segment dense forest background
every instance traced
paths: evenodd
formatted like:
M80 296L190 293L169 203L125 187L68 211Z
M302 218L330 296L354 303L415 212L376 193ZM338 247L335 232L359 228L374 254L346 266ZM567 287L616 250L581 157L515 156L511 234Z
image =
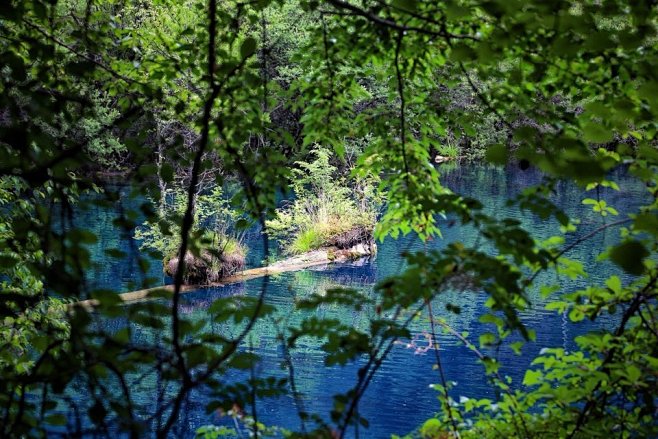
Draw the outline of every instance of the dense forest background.
M475 341L455 331L454 335L474 353L497 392L497 400L455 400L443 373L439 348L434 349L441 412L410 434L423 437L656 437L658 360L656 237L658 233L656 121L658 114L657 6L653 1L379 0L183 0L8 0L0 6L0 435L10 437L61 435L175 436L182 403L197 389L208 389L214 400L208 409L238 412L250 436L327 437L367 436L368 421L359 414L359 402L395 343L410 338L409 325L414 316L429 313L432 332L451 328L434 320L431 301L454 289L487 295L488 314L479 317L492 329ZM262 235L265 265L282 254L301 254L356 226L380 240L413 233L423 240L438 239L451 222L470 225L479 237L474 243L452 242L442 251L408 253L406 271L377 284L373 297L340 287L295 302L302 319L279 329L284 353L303 338L323 347L327 366L364 360L350 391L335 396L331 414L299 411L300 431L285 431L259 423L256 399L284 395L298 398L291 361L288 380L255 375L258 353L249 347L249 337L260 320L278 315L267 302L267 276L258 295L217 298L209 319L230 329L224 333L209 330L204 320L182 316L180 298L197 260L207 256L227 270L241 267L243 232L256 228ZM151 290L147 301L125 304L115 292L91 288L85 275L92 265L89 247L98 237L72 220L82 202L110 205L125 196L139 201L112 221L132 244L146 249L132 289L158 286L162 280L148 277L150 260L163 260L174 287ZM540 240L516 221L485 213L481 200L448 190L441 181L441 165L477 161L542 171L542 180L507 203L556 224L553 237ZM552 309L577 322L614 314L616 325L577 338L578 350L546 349L535 360L519 388L499 374L500 361L489 353L504 345L520 352L536 332L521 321L518 314L532 305L528 292L538 288ZM587 278L583 264L566 257L569 251L608 229L619 233L618 245L599 249L599 258L616 264L626 275L586 280L585 288L565 289L559 279ZM620 167L646 188L646 203L635 213L618 212L601 194L619 189L608 175ZM593 225L568 217L554 197L563 181L574 182L599 222ZM131 383L152 372L169 386L156 411L134 403ZM356 328L337 318L304 313L325 304L370 310L368 322ZM89 401L73 423L62 414L72 382L84 383ZM197 433L204 438L238 434L240 430L208 426ZM157 343L139 336L135 324L163 334ZM121 318L129 323L120 330L109 330L98 322ZM460 314L460 306L448 302L441 313ZM227 379L236 370L247 373L240 383ZM291 192L295 201L282 209L280 199ZM110 248L107 257L126 258L125 252ZM94 298L94 307L79 304Z

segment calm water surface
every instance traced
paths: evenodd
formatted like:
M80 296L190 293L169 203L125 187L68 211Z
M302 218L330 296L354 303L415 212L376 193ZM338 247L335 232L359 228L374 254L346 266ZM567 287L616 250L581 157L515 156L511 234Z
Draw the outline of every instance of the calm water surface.
M410 432L438 410L437 393L429 386L439 382L433 351L425 353L403 343L396 345L369 387L361 402L360 413L370 421L370 429L360 431L360 437L380 438ZM455 239L471 244L476 237L469 228L449 227L444 221L443 238L423 243L413 236L383 242L375 259L282 274L268 279L267 302L276 306L293 323L300 321L302 316L291 312L293 301L336 286L353 288L372 296L375 283L404 269L402 252L441 248ZM136 265L137 248L125 234L119 233L112 223L118 209L110 208L81 211L78 220L81 225L96 228L101 238L92 252L97 265L89 277L89 286L124 291L136 288L146 277L157 283L165 281L157 260L143 273ZM444 184L459 193L477 198L484 202L489 213L521 220L526 227L541 237L549 237L556 228L556 223L520 213L506 205L506 200L524 188L539 182L542 177L534 170L521 171L513 167L503 170L488 167L471 166L445 172ZM348 390L356 381L360 361L341 367L325 367L323 354L318 343L302 340L291 354L295 368L297 386L305 409L327 419L333 403L332 395ZM537 331L537 341L524 347L521 357L504 348L498 355L503 364L502 373L511 377L518 386L532 358L544 347L574 348L573 337L589 329L614 324L614 315L595 323L570 324L565 316L545 311L539 294L531 293L533 307L523 315L523 320ZM438 334L440 351L446 377L455 384L450 396L474 398L496 397L473 353L448 334ZM488 329L477 320L485 311L483 294L452 292L439 297L433 304L435 316L445 319L457 332L467 331L469 339L476 343L479 335ZM603 247L617 241L617 231L610 229L575 248L568 256L581 261L590 275L589 279L576 281L558 279L566 293L586 283L601 280L617 270L608 263L597 262L594 257ZM265 280L256 279L227 287L203 289L184 295L182 309L186 317L210 322L208 308L214 299L233 295L258 296ZM282 365L283 356L271 322L260 322L249 340L263 360L255 371L260 375L288 376ZM205 406L212 398L208 392L201 389L192 394L185 403L176 431L176 436L191 437L199 426L213 424L232 425L231 420L206 413ZM585 233L600 226L604 222L580 202L584 195L572 185L561 184L552 200L573 217L581 220L581 230ZM259 422L297 430L300 426L294 399L288 397L258 401ZM621 170L611 176L620 184L621 192L603 190L600 195L622 213L633 212L645 196L644 189ZM156 395L162 389L157 377L148 377L135 385L136 399L148 412L157 406ZM321 316L337 316L358 328L366 328L370 313L340 310L335 307L323 306L315 311ZM418 346L427 345L426 334L430 331L429 320L425 314L411 325ZM251 250L250 265L258 265L262 257L262 246L257 232L246 237ZM103 257L106 248L120 248L130 255L125 260L116 260ZM458 304L462 310L460 315L447 313L445 303ZM138 336L157 341L159 334L145 329ZM225 334L228 328L207 322L209 330ZM123 326L125 321L98 322L108 328Z

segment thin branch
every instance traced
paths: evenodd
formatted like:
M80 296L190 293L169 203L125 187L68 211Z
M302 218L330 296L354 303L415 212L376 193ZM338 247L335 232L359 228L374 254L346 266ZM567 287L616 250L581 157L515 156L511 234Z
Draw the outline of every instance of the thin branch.
M340 0L328 0L327 2L339 9L348 10L354 15L360 16L367 19L375 24L403 32L414 32L427 35L438 36L445 38L474 40L472 41L479 41L479 38L472 35L466 35L450 33L443 29L437 31L425 28L419 27L402 25L394 21L383 18L378 15L360 8L348 2Z
M256 391L256 379L254 362L252 362L250 366L251 390L250 388L251 406L251 410L253 422L253 434L255 439L258 439L259 431L257 412ZM250 337L250 351L253 355L253 337Z
M435 326L435 322L431 305L431 301L426 301L430 324L433 348L434 348L436 365L438 369L445 399L446 410L452 426L455 437L459 438L460 437L456 420L452 413L447 383L440 358L439 347L436 336Z
M499 385L508 396L512 402L512 414L519 416L526 435L526 437L531 437L522 412L518 404L518 402L515 396L503 379L498 371L494 371L492 379L492 383L499 383ZM434 321L444 328L448 332L454 336L464 344L468 348L473 351L480 361L484 361L489 357L484 354L471 342L444 321ZM515 421L514 426L518 436L521 437L521 436Z
M285 363L288 369L288 378L293 398L294 399L301 425L301 430L304 435L307 433L305 420L306 414L301 395L297 388L295 376L294 366L292 361L292 357L288 348L285 338L279 330L280 334L281 344Z
M194 205L202 159L208 144L212 109L220 91L219 87L215 86L217 17L217 0L209 0L208 13L209 22L208 29L209 40L207 56L208 60L207 70L211 93L204 106L201 135L198 149L195 155L191 175L191 179L187 193L187 204L181 227L181 244L179 250L179 265L176 272L174 282L174 291L172 301L172 343L177 359L177 366L183 380L182 386L175 400L174 405L165 425L158 433L158 437L165 438L176 420L185 395L192 382L185 360L180 342L180 332L179 309L181 288L183 283L185 268L185 257L187 253L189 237L194 221Z
M614 334L616 338L624 334L627 323L634 314L640 310L640 306L647 297L645 294L650 290L655 287L656 276L650 278L648 283L643 289L636 294L629 307L624 313L620 323ZM596 404L596 399L589 399L585 404L580 412L573 429L566 437L570 439L576 435L584 425L587 419ZM605 369L612 360L617 351L617 346L613 346L607 353L601 364L600 369ZM597 384L590 393L593 395L599 390L604 380L599 380Z
M476 85L462 62L460 61L458 64L468 83L470 87L475 94L485 107L497 117L501 123L502 123L510 130L514 129L513 125L503 117L499 110L495 107L493 105L480 89ZM452 48L452 45L448 39L449 44Z
M96 65L110 74L114 77L123 81L129 84L137 84L146 86L147 84L120 74L106 65L79 51L72 46L60 40L54 36L49 34L38 26L29 21L24 19L23 22L30 28L36 31L59 46L68 50L68 51L85 60Z
M585 235L577 239L573 242L565 247L550 259L553 263L557 263L558 259L566 253L585 241L591 238L601 232L611 227L612 227L630 222L633 219L629 218L625 218L611 223L605 224L592 231ZM536 270L526 283L526 286L531 285L539 274L545 269L541 268Z
M130 420L130 439L136 439L139 437L137 427L137 425L135 421L133 404L130 392L130 389L127 384L125 377L117 367L111 362L107 361L103 363L116 375L116 376L120 384L122 391L124 399L127 405L127 410L128 416Z
M645 317L642 311L642 309L638 309L638 314L645 326L654 336L658 341L658 332L649 322Z
M322 27L323 45L325 60L327 66L328 74L329 90L328 94L329 102L329 111L327 117L327 119L333 115L334 111L335 104L334 100L335 96L334 78L335 74L334 72L332 59L329 53L329 44L327 24L323 13L321 15Z
M400 126L401 150L406 178L409 178L409 168L406 153L405 106L406 103L404 95L404 79L400 67L400 61L399 59L404 35L404 31L399 31L397 39L395 55L395 66L397 81L398 92L400 101L400 108L399 112Z
M351 402L340 430L340 438L344 437L351 418L357 409L359 401L368 387L375 374L381 366L383 362L392 349L399 337L395 336L389 340L382 338L379 344L371 354L367 364L359 370L359 379L355 388L355 394ZM405 330L413 320L415 316L422 312L425 307L427 302L432 300L448 279L444 277L439 284L433 288L438 292L431 295L428 299L423 301L407 318L400 327ZM392 319L394 322L398 318L402 310L402 306L398 306ZM384 347L388 340L388 346Z

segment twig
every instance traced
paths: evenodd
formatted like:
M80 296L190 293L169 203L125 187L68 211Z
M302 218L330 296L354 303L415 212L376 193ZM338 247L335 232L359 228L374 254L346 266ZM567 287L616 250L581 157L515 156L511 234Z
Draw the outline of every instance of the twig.
M404 32L418 32L416 33L455 39L464 39L476 41L480 40L472 35L467 35L453 34L448 32L443 29L437 31L420 27L402 25L394 21L383 18L378 15L360 8L348 2L340 0L328 0L327 2L339 9L347 10L355 15L363 17L378 25L394 29L394 30Z
M176 272L174 282L174 291L172 301L172 343L177 359L177 366L182 376L183 382L166 423L158 433L159 438L165 439L178 416L184 397L192 383L190 375L187 369L180 341L179 310L180 296L185 270L185 256L187 252L189 237L194 221L194 209L195 199L202 159L208 144L212 106L219 93L219 88L215 86L216 44L217 22L217 0L209 0L208 15L209 19L208 32L209 36L208 53L208 79L211 89L211 93L204 105L201 136L198 149L195 155L191 175L191 179L187 193L187 204L181 227L181 243L179 251L179 265Z
M300 420L302 433L306 436L306 425L305 418L306 414L303 403L296 385L294 366L292 360L292 358L285 339L282 334L280 334L282 350L283 350L284 361L288 369L289 381L292 393Z
M492 382L498 381L496 382L503 384L503 390L511 399L513 407L512 413L519 416L527 438L531 437L520 407L518 405L516 398L504 381L497 370L493 375ZM440 320L436 322L440 325L447 331L458 339L467 347L474 352L480 361L483 361L490 357L485 355L473 344L461 334L445 322ZM514 422L514 427L519 437L521 436L515 421Z
M585 241L608 228L630 222L633 219L627 218L603 225L583 236L577 239L572 243L568 245L551 258L552 263L557 263L558 259L563 255L581 243ZM526 283L526 286L530 285L543 270L544 272L544 267L536 270Z
M400 124L401 150L405 172L405 178L409 178L409 169L406 154L406 142L405 119L405 107L404 86L404 82L400 67L400 63L399 58L401 50L404 33L403 31L398 31L395 55L395 65L399 98L400 98L400 109L399 114Z
M250 391L251 401L251 408L253 423L253 434L255 439L258 439L259 430L258 423L257 411L256 392L256 380L254 362L252 362L250 366L251 387ZM253 337L250 337L250 343L249 341L250 349L251 353L253 354Z
M438 369L444 394L447 413L456 438L460 437L456 421L452 413L452 409L450 403L450 398L444 372L440 358L439 347L436 336L436 335L434 318L430 300L426 301L430 323L432 340L435 356L436 365Z
M626 325L630 319L640 308L641 303L646 299L645 293L655 286L656 277L651 277L649 281L641 291L636 294L629 307L624 313L617 329L614 333L615 337L619 337L624 333ZM583 426L587 418L596 404L596 399L589 399L585 404L580 412L573 429L566 437L569 439L573 438ZM600 368L603 369L612 361L617 351L617 346L613 346L608 352L602 362ZM603 380L600 379L590 394L595 394L601 387Z
M83 53L82 53L73 47L65 43L54 36L49 34L38 26L25 19L22 21L30 28L36 31L54 43L68 50L68 51L85 60L96 65L109 73L114 77L123 81L129 84L137 84L146 86L147 84L120 74L106 65Z

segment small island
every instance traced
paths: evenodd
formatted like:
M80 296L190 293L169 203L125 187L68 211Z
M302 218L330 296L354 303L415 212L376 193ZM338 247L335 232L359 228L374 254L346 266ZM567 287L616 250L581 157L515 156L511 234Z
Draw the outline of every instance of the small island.
M350 178L340 177L339 169L332 163L332 155L327 148L315 148L312 152L315 159L311 163L300 161L296 162L290 180L292 191L292 200L283 203L276 213L276 218L266 222L267 233L276 240L284 256L288 256L290 264L298 260L323 258L328 262L341 262L374 255L377 248L374 237L374 230L378 214L382 201L374 190L375 178L371 176Z

